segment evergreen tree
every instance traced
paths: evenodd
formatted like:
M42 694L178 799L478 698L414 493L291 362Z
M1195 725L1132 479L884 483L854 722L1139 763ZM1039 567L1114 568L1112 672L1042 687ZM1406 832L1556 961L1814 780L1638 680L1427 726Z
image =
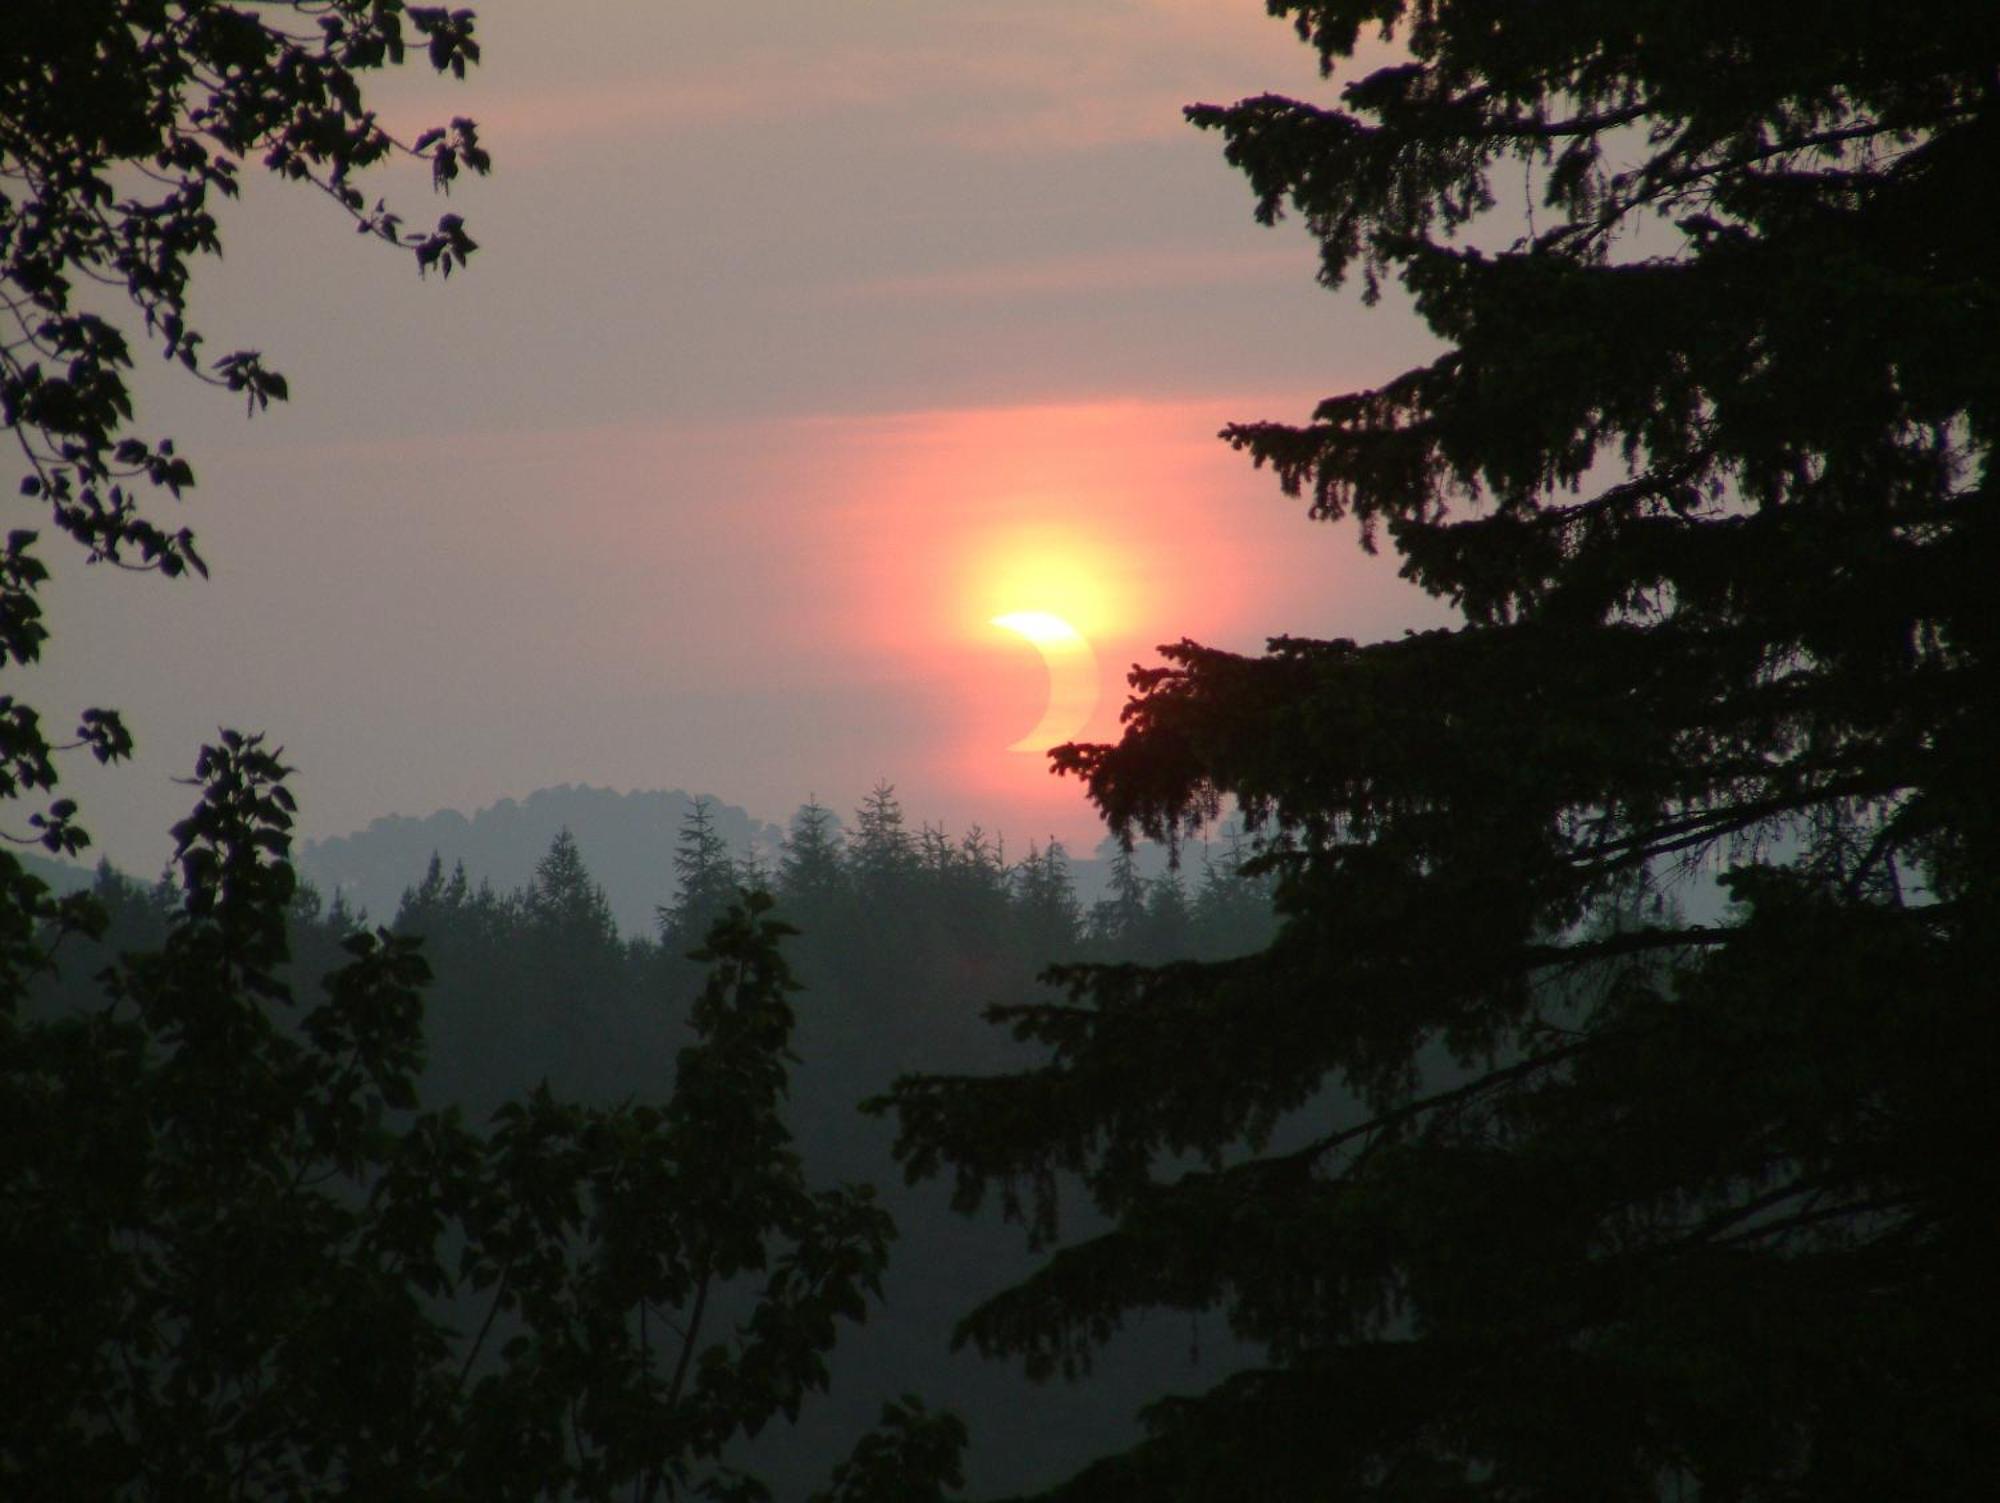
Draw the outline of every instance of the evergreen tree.
M424 876L418 883L403 890L392 927L400 933L431 935L460 924L475 901L463 860L456 862L449 877L445 876L440 855L433 850Z
M1067 958L1076 947L1082 917L1065 849L1057 838L1050 836L1045 847L1030 843L1028 855L1013 872L1013 896L1017 925L1025 932L1026 953L1044 960Z
M428 913L441 907L446 884L440 854L434 849L428 861L424 877L416 884L404 888L398 903L397 921L399 928L405 918L422 913Z
M1138 958L1157 961L1185 958L1192 952L1192 912L1184 880L1178 867L1171 868L1145 883L1143 916L1141 921Z
M350 906L344 893L336 890L332 903L326 908L326 922L343 932L352 932L366 928L366 910L356 910Z
M1092 941L1101 950L1121 958L1134 958L1134 950L1141 942L1147 907L1147 883L1139 873L1130 841L1119 841L1114 848L1105 896L1092 905L1089 928Z
M1247 855L1239 826L1232 823L1225 832L1227 843L1219 859L1204 842L1201 879L1192 901L1190 919L1192 953L1199 958L1220 959L1261 949L1270 942L1274 929L1270 889L1261 876L1246 869Z
M776 871L769 849L754 841L745 855L735 862L735 879L737 887L742 890L769 892L775 883Z
M954 843L944 841L944 856L939 872L941 892L947 909L962 914L972 923L997 924L1002 921L1008 900L1009 878L1002 840L988 835L981 825L974 824Z
M736 897L739 874L726 842L715 828L707 797L696 797L684 815L674 857L676 892L673 902L658 909L663 943L676 953L693 944Z
M1182 643L1136 682L1120 742L1058 752L1117 829L1185 837L1229 799L1288 843L1273 859L1282 931L1265 952L1200 967L1071 969L1066 1003L1006 1010L1047 1062L1012 1078L907 1080L895 1098L912 1170L951 1166L963 1204L997 1182L1042 1238L1054 1235L1056 1170L1076 1167L1114 1225L971 1314L961 1334L1040 1373L1075 1368L1133 1310L1218 1307L1263 1360L1211 1390L1156 1405L1144 1443L1089 1470L1063 1495L1101 1499L1953 1499L2000 1496L2000 1308L1986 1288L1999 1261L2000 813L2000 518L1992 489L2000 351L2000 7L1963 0L1898 7L1273 0L1333 70L1378 25L1408 52L1317 104L1268 96L1190 112L1251 178L1264 220L1293 209L1321 244L1323 282L1399 280L1446 349L1402 377L1322 403L1306 425L1236 424L1226 435L1328 520L1352 516L1466 624L1374 644L1281 638L1257 658ZM1720 884L1720 920L1691 923L1649 897L1704 872Z
M925 823L920 827L915 843L915 858L917 866L929 883L935 886L947 881L954 866L954 854L952 845L941 825L935 826Z
M896 799L893 786L879 781L856 812L856 834L848 845L849 868L857 888L870 903L893 905L905 899L919 864L916 842L910 836L900 802Z
M480 1051L533 1059L534 1073L516 1084L521 1092L550 1077L577 1087L597 1073L588 1062L616 1048L616 999L626 978L626 959L608 899L589 872L573 835L565 827L554 836L527 884L490 908L432 913L428 927L416 929L438 964L452 967L453 982L440 990L438 1012L447 1017L469 1007L480 1024ZM451 1069L463 1061L440 1061Z
M920 904L928 942L941 954L964 966L957 991L959 1001L985 1000L986 966L965 963L982 953L996 963L1006 948L1001 940L1011 917L1010 881L1002 844L974 824L954 843L943 842L942 865L926 884Z
M802 910L823 907L845 888L842 838L833 812L813 799L798 809L782 847L776 879L777 891L788 905Z
M615 949L618 941L616 923L602 887L591 878L573 836L566 827L556 834L522 895L522 909L530 925L552 940L574 949L593 951ZM463 886L462 869L457 875L458 885Z

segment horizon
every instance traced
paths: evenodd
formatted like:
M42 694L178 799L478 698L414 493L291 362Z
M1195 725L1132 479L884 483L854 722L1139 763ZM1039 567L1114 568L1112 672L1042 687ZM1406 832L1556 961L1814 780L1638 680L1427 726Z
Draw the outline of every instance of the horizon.
M469 115L495 158L492 177L460 181L449 201L481 248L448 282L353 242L332 206L254 175L220 220L229 260L198 271L193 308L217 347L261 347L290 379L293 398L247 423L238 404L143 361L132 376L139 421L190 456L200 484L168 517L195 527L212 579L135 580L53 558L49 652L28 687L58 718L87 703L119 706L138 743L133 764L64 768L100 854L127 870L159 869L198 747L221 725L265 734L294 767L300 838L326 840L393 812L478 808L541 786L702 787L743 808L852 807L878 779L893 781L915 818L1087 845L1104 832L1082 789L1022 743L1082 721L1082 740L1115 739L1126 673L1181 636L1248 653L1280 631L1374 638L1451 619L1342 527L1321 525L1215 435L1228 420L1296 419L1331 390L1396 373L1434 346L1396 294L1372 311L1314 285L1315 244L1296 223L1261 229L1240 178L1178 112L1194 100L1326 88L1287 26L1240 4L1148 0L1101 13L1035 0L946 14L917 5L789 12L785 28L728 9L603 0L580 15L504 0L478 8L483 61L458 85L413 66L379 79L375 106L400 127ZM1072 620L1095 657L1094 695L1069 663L1057 716L1042 648L990 620L1036 610ZM416 219L434 204L422 177L396 168L368 188Z
M393 921L403 892L418 883L433 858L448 872L461 865L474 885L487 884L502 895L521 890L559 831L572 834L585 867L608 897L623 936L649 938L657 906L680 896L673 872L675 843L688 807L705 800L733 857L773 861L805 803L783 812L756 809L721 799L712 793L676 788L617 788L573 782L541 787L470 809L443 807L420 814L389 812L345 832L296 840L290 858L301 879L330 901L337 897L372 924ZM1045 834L1022 837L977 821L955 828L906 808L907 827L914 835L927 827L940 829L953 844L977 831L1011 872L1034 850L1058 840L1079 902L1087 906L1103 895L1116 837L1108 833L1084 848ZM147 872L126 866L97 851L76 860L29 851L23 857L61 892L83 887L106 866L122 878L143 883L172 872L170 861ZM643 850L630 827L585 824L590 797L622 804L653 799L679 801L669 826L651 832ZM1150 881L1176 866L1176 858L1166 847L1138 836L1134 842L1135 869ZM1177 863L1185 881L1206 858L1211 841L1203 839L1185 848ZM855 811L823 803L839 839L851 838ZM456 843L450 830L422 832L448 816L459 823ZM1214 837L1226 839L1236 817L1227 814L1217 821ZM526 820L531 827L507 829L511 816Z

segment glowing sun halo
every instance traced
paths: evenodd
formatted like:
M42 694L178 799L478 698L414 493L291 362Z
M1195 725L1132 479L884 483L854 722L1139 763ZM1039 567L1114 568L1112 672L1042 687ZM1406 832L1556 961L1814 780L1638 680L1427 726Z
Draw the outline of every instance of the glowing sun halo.
M1015 633L1034 647L1042 658L1049 675L1048 703L1040 720L1028 734L1010 746L1009 750L1039 752L1077 737L1083 731L1095 709L1099 692L1097 658L1089 642L1064 619L1046 611L1019 611L991 617L990 624Z

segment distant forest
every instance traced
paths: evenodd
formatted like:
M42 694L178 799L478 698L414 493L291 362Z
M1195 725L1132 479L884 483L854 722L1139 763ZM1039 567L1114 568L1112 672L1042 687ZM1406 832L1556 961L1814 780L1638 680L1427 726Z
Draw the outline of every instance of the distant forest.
M525 886L556 833L567 828L582 850L595 880L601 885L623 935L654 937L658 909L674 899L676 875L671 856L684 822L697 802L704 804L707 821L735 857L754 872L775 868L788 826L718 797L676 789L637 789L626 792L580 784L564 784L497 801L468 813L446 808L424 816L387 814L348 834L300 841L294 857L299 873L330 902L337 896L375 922L395 913L404 890L435 854L447 874L462 861L473 884L486 879L503 892ZM1108 890L1118 842L1107 834L1093 850L1065 852L1078 895L1086 907ZM1140 840L1134 851L1138 871L1148 878L1163 875L1169 859L1164 847ZM1011 832L983 835L1004 864L1018 859L1024 848ZM842 836L855 811L830 811L831 830ZM1198 877L1200 853L1191 851L1187 876ZM1218 830L1218 847L1235 837Z
M261 732L224 729L196 755L171 877L57 893L10 846L74 859L92 842L58 767L134 754L117 709L0 704L0 1498L570 1503L929 1503L1037 1489L1046 1503L1951 1503L2000 1496L2000 1007L2000 495L1999 6L1411 4L1390 0L1271 0L1340 92L1191 106L1270 222L1292 218L1318 243L1320 283L1405 299L1444 348L1420 367L1222 435L1321 521L1350 521L1461 622L1370 642L1277 635L1254 657L1184 638L1132 675L1117 742L1053 748L1112 831L1187 854L1162 873L1123 843L1086 896L1067 851L912 825L885 784L843 826L816 802L762 846L703 800L636 842L654 900L621 926L594 831L548 829L519 875L404 847L375 924L350 890L298 881L291 770ZM384 0L33 0L6 9L0 97L0 424L19 452L17 526L0 547L0 669L30 669L71 607L44 609L45 554L180 577L208 567L175 509L194 466L137 414L129 373L144 350L260 411L290 389L256 349L206 353L186 295L195 264L222 249L215 204L267 172L330 196L359 231L443 279L479 248L456 212L423 229L355 181L398 156L443 189L491 165L469 118L393 139L362 85L407 58L460 78L481 56L472 11ZM1259 843L1197 844L1232 809ZM125 644L168 673L183 641Z
M889 1125L859 1108L910 1070L982 1072L1031 1060L983 1010L1048 992L1037 978L1052 961L1160 963L1246 954L1267 945L1275 928L1268 879L1256 874L1250 844L1231 834L1148 876L1133 851L1113 854L1101 897L1081 901L1061 842L1035 843L1011 860L984 831L912 827L886 783L855 810L851 832L816 801L800 809L769 858L735 854L709 799L688 800L676 842L659 852L664 891L650 934L623 935L584 845L565 828L554 837L525 883L505 890L435 856L411 874L386 928L420 941L435 978L425 991L423 1107L457 1108L474 1124L545 1085L556 1097L602 1108L665 1094L705 967L688 955L743 889L768 889L793 934L784 951L801 984L787 1119L810 1177L876 1185L900 1228L884 1302L832 1352L830 1393L792 1426L767 1430L745 1460L787 1495L804 1495L872 1421L882 1402L908 1390L974 1417L967 1478L982 1494L1046 1486L1135 1433L1134 1413L1172 1377L1212 1381L1234 1352L1225 1331L1166 1316L1105 1357L1097 1383L1025 1390L1008 1366L950 1352L951 1326L970 1306L1030 1270L1019 1229L950 1214L941 1185L902 1188ZM141 882L101 865L91 889L112 920L100 942L71 941L55 974L37 986L37 1005L52 1014L86 1012L102 994L96 976L112 955L160 948L183 905L178 884ZM311 997L345 960L358 913L303 882L289 908L292 990ZM1075 1233L1100 1223L1075 1196Z
M565 783L502 799L469 812L445 808L427 815L388 814L351 833L300 842L295 858L301 874L330 901L337 895L379 921L394 913L403 891L436 853L447 872L462 860L473 882L486 878L504 892L526 885L556 832L567 827L584 852L593 876L603 888L623 934L652 937L657 907L673 899L674 874L671 855L682 822L698 797L704 798L713 827L739 857L776 850L785 828L722 799L674 789L617 790Z

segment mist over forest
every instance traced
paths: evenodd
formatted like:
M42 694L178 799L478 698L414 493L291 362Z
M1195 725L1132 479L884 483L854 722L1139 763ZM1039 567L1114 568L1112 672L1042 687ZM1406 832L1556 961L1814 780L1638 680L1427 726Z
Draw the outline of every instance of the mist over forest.
M704 801L714 832L751 877L774 867L785 839L785 822L765 819L718 798L671 789L624 792L566 784L491 804L470 814L448 809L423 817L383 815L351 834L303 842L298 855L299 870L329 899L338 895L350 909L377 915L392 913L412 873L438 855L447 870L463 862L474 885L484 880L504 892L524 885L555 836L566 828L577 839L624 935L643 938L654 931L657 910L672 901L674 884L670 854L695 800ZM1108 834L1093 850L1068 854L1069 872L1082 902L1094 902L1109 880L1116 842ZM1140 874L1161 876L1172 859L1165 849L1142 841L1133 853ZM1009 853L1007 831L988 829L993 857L1006 865L1025 854L1026 841L1017 836ZM835 830L851 826L855 810L831 811ZM1216 833L1222 844L1239 834L1233 825ZM1190 877L1197 875L1201 853L1190 852Z
M2000 1499L2000 496L2000 7L1987 0L1878 5L1332 0L553 6L520 0L12 0L0 9L0 413L13 483L0 571L0 1499L127 1503L1873 1503Z
M286 919L291 957L281 979L298 996L315 995L346 959L342 943L371 921L421 944L436 978L424 995L424 1065L415 1086L426 1110L458 1110L475 1122L540 1089L599 1110L657 1094L691 1037L686 1020L705 974L690 954L746 888L769 889L777 918L799 929L782 947L799 985L785 1117L810 1180L873 1184L897 1225L894 1262L877 1307L836 1349L827 1392L800 1426L770 1431L735 1455L788 1495L804 1496L887 1403L910 1391L960 1412L990 1415L969 1454L968 1484L981 1493L1015 1493L1055 1483L1110 1444L1135 1438L1134 1416L1170 1372L1176 1384L1212 1381L1242 1355L1215 1321L1144 1320L1107 1354L1090 1389L1052 1385L1021 1394L1004 1370L949 1345L956 1316L1033 1269L1021 1230L954 1215L940 1187L905 1185L887 1123L860 1108L914 1069L1002 1069L1029 1057L983 1016L987 1005L1033 997L1050 963L1156 964L1250 953L1268 942L1275 924L1267 882L1241 869L1252 849L1236 832L1174 867L1163 852L1110 854L1095 893L1083 893L1061 845L1033 844L1008 858L984 832L912 827L885 783L843 824L827 807L808 803L780 828L704 798L562 787L476 813L380 820L355 836L307 847ZM104 935L70 947L26 999L31 1016L88 1010L100 971L119 954L159 947L181 907L175 883L36 862L61 889L87 891L110 915ZM592 835L623 862L624 895L660 894L640 924L624 924L593 856ZM368 882L401 867L397 897L364 916ZM1103 1225L1073 1185L1068 1237ZM519 882L521 841L542 841ZM329 898L313 874L346 874ZM674 812L671 838L652 821Z
M775 871L786 842L786 823L769 821L713 796L676 790L616 790L566 784L499 801L469 813L447 809L424 816L384 815L350 834L301 841L295 858L300 874L328 903L337 902L360 923L396 914L413 872L422 872L435 857L448 872L462 866L470 884L509 894L526 885L557 835L567 830L583 853L622 936L641 940L656 933L659 912L672 904L676 890L672 855L684 823L697 803L746 882L754 886ZM1141 840L1130 851L1131 872L1146 881L1178 879L1183 895L1218 861L1228 865L1244 858L1247 837L1235 821L1223 821L1184 851ZM1114 836L1107 834L1087 853L1062 852L1070 883L1085 912L1105 894L1127 859ZM918 822L918 839L961 846L967 837L1004 869L1012 872L1027 846L1017 839L1010 857L1006 831L975 827L959 835ZM90 885L92 869L27 853L23 858L43 880L65 893ZM831 832L843 836L858 811L825 810Z

